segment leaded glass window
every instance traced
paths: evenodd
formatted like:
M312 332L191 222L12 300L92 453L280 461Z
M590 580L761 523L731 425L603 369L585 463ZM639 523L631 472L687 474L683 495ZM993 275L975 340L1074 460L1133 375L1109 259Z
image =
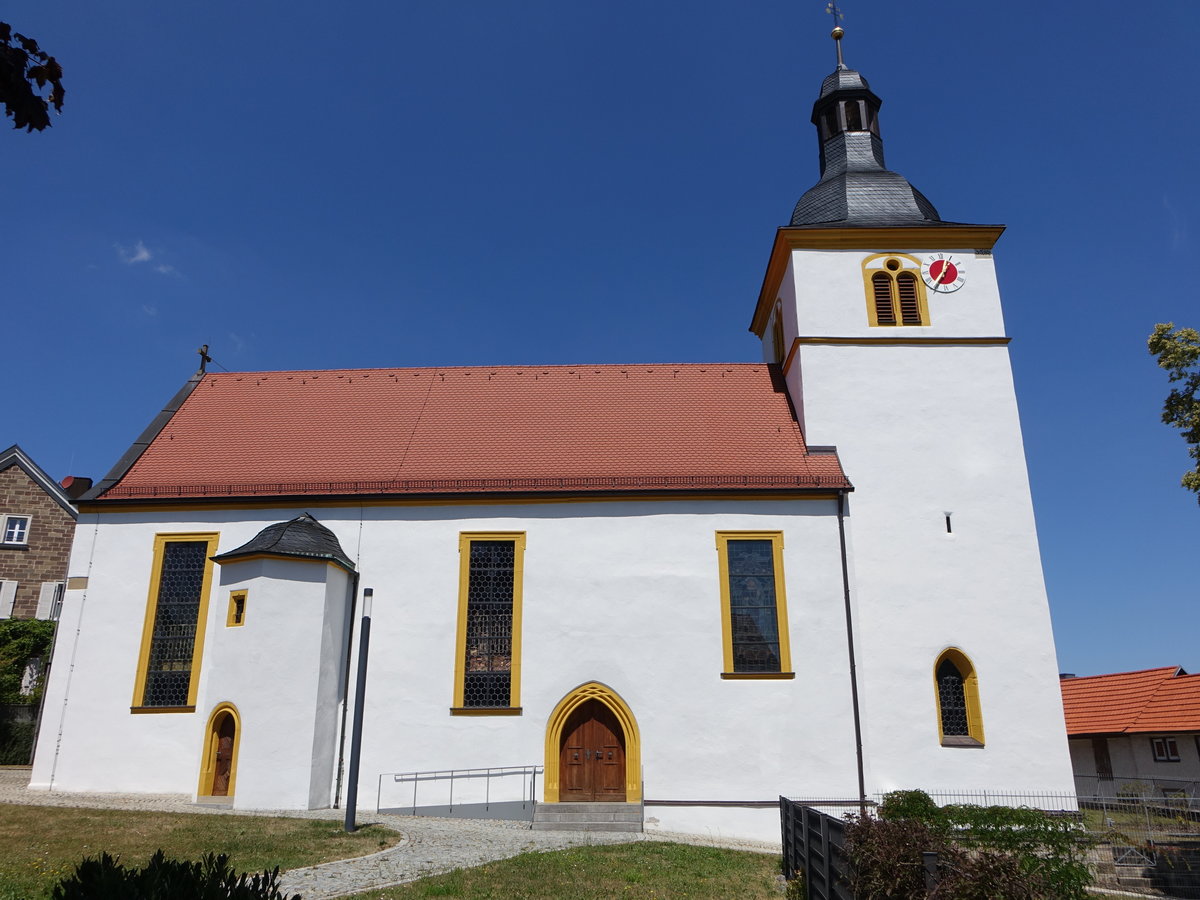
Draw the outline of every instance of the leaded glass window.
M180 707L188 705L197 626L202 603L209 544L207 540L167 541L163 546L158 583L158 589L143 694L140 700L142 707Z
M469 560L467 574L462 695L462 706L468 708L509 707L512 702L513 641L517 546L515 540L474 540L468 542Z
M778 673L782 671L779 626L779 599L777 595L777 574L775 568L775 541L771 539L727 539L725 543L726 585L729 620L729 638L732 654L732 673Z
M941 715L942 732L944 736L964 735L970 735L967 711L967 704L962 675L954 664L947 659L940 664L937 671L938 692Z

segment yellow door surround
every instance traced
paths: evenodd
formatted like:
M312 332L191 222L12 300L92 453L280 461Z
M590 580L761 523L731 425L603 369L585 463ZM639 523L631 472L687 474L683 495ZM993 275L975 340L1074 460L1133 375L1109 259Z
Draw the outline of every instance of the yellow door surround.
M640 735L636 720L627 704L613 689L599 682L588 682L577 687L559 701L548 720L546 733L544 775L544 803L559 803L560 776L559 767L563 730L571 714L588 700L597 700L609 709L616 717L624 733L626 770L625 777L626 802L642 802L640 747Z

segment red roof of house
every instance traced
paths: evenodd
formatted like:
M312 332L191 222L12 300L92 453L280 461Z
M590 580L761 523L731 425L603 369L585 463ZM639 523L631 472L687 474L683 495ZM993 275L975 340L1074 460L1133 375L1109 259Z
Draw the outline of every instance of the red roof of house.
M127 456L95 492L100 499L243 496L537 492L793 490L850 488L835 454L808 452L778 374L764 364L517 366L301 371L203 374L178 408L156 422Z
M1200 675L1188 675L1179 667L1164 667L1154 669L1060 680L1068 735L1200 731Z

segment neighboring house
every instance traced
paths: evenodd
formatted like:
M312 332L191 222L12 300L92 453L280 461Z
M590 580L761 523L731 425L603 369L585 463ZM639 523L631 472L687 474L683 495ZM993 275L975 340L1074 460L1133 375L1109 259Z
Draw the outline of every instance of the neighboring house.
M84 479L65 479L74 496L48 476L19 446L14 445L0 453L0 618L55 618L62 596L77 517L75 498L92 485Z
M1003 227L949 223L900 175L884 168L876 96L859 73L841 67L824 81L815 109L822 177L776 234L750 327L763 343L763 363L489 366L195 374L97 487L84 498L57 652L74 665L53 667L31 788L184 793L241 808L323 808L346 798L348 725L365 588L374 592L359 794L361 808L445 807L447 782L403 773L530 765L544 768L533 788L541 809L565 816L579 800L616 802L653 828L777 838L777 795L848 798L898 788L1072 791L1051 629L992 251ZM458 778L458 803L490 779Z
M1147 670L1083 677L1063 676L1060 681L1076 785L1080 797L1147 794L1196 798L1200 787L1200 675L1188 675L1181 667L1165 667Z

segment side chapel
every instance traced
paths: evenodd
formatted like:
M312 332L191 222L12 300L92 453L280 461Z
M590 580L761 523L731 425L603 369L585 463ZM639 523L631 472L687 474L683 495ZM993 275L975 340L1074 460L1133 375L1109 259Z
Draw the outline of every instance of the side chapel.
M598 802L622 805L634 827L778 838L777 795L847 799L902 788L1070 792L1073 786L1050 620L992 251L1004 227L944 222L931 202L884 162L878 98L862 75L839 62L812 107L822 174L775 236L749 326L764 345L761 363L499 366L223 373L197 372L100 483L83 497L31 787L49 790L179 792L237 808L319 808L344 803L363 589L374 589L358 806L445 810L444 782L404 774L524 766L519 802L566 819ZM502 790L488 778L459 777L459 802L488 812Z

